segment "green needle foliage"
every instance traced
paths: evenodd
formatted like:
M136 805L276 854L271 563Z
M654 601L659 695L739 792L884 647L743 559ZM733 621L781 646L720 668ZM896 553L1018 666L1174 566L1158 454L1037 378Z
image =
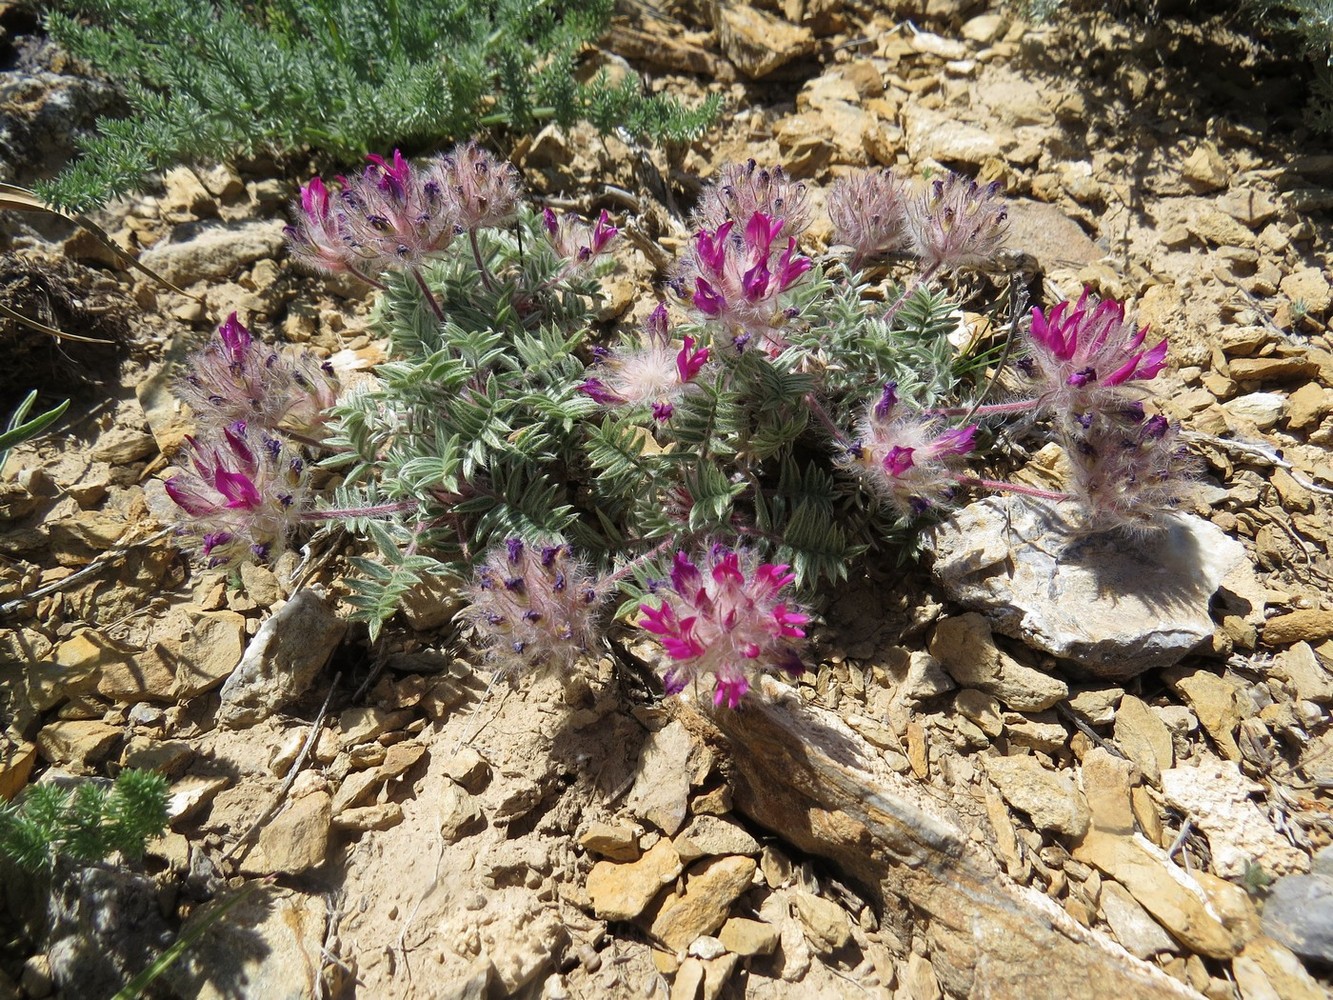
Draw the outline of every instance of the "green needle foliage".
M583 85L574 79L579 53L605 29L614 0L258 0L55 0L46 23L52 38L126 87L132 110L129 118L99 122L99 133L84 144L83 157L58 178L39 187L40 196L66 210L83 211L134 190L152 173L178 163L315 148L343 162L355 162L366 149L425 150L493 125L528 131L548 120L567 125L586 119L604 132L622 128L636 139L683 140L698 136L717 116L717 99L690 110L672 99L645 94L636 79L613 83L603 74Z
M83 782L72 792L50 784L34 785L20 802L0 805L0 852L27 871L51 870L61 859L83 864L99 861L115 851L133 859L142 855L147 841L165 830L167 819L167 781L162 775L138 770L125 770L109 787L93 781Z

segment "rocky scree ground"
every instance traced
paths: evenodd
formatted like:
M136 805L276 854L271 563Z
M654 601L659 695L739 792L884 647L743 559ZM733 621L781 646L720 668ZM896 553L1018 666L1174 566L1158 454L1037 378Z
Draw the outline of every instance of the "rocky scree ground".
M1209 463L1204 500L1166 545L1118 546L1044 564L1043 524L1017 529L1007 500L973 505L930 536L923 569L876 565L828 598L809 674L733 717L654 697L642 676L606 655L570 678L491 688L450 629L450 592L422 588L373 657L339 605L347 540L330 532L271 568L245 568L240 590L190 565L146 508L142 484L163 471L190 427L168 392L173 369L233 309L266 336L322 352L350 373L384 358L367 328L365 289L298 273L285 257L281 217L305 166L173 169L157 190L98 216L115 240L191 297L125 270L87 234L27 215L3 220L0 301L54 326L112 341L115 347L36 342L31 331L0 325L5 344L28 345L4 390L36 386L77 399L59 432L14 453L0 477L1 796L37 782L151 766L172 778L171 830L151 846L141 874L95 870L59 890L5 872L8 933L0 962L0 997L109 994L240 879L277 876L167 974L168 995L670 997L1203 996L1246 1000L1326 996L1333 953L1331 832L1333 607L1328 599L1333 392L1328 235L1333 153L1299 126L1300 91L1287 66L1220 23L1123 24L1100 18L1037 27L977 4L942 2L896 13L790 0L779 10L730 4L645 6L618 18L595 64L633 67L686 98L722 90L731 108L713 136L672 158L549 129L511 149L534 193L557 204L610 209L651 242L679 247L692 192L722 164L754 157L820 187L855 166L948 167L1002 182L1013 197L1013 237L1041 301L1091 288L1131 300L1172 345L1163 404ZM62 138L110 105L105 87L61 62L18 8L0 3L8 68L0 77L7 178L24 183L69 149ZM656 261L629 248L607 284L607 325L645 309ZM997 587L987 559L1016 545L1038 585L1059 575L1061 599ZM1015 478L1036 485L1059 481L1058 455L1014 442ZM1084 629L1116 643L1102 670L1059 611L1077 603ZM972 337L994 338L976 287L959 288ZM1110 558L1122 558L1121 581L1150 566L1171 586L1107 585Z

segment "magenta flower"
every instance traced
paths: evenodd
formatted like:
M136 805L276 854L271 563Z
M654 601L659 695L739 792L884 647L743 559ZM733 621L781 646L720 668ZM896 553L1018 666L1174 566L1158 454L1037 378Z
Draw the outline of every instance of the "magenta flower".
M775 352L786 346L779 329L787 315L780 298L812 268L810 259L798 253L795 237L787 237L785 247L778 244L784 228L783 220L757 211L745 219L743 229L738 229L736 220L727 220L715 229L698 231L681 263L674 286L706 319L721 321L734 347L758 336L766 349Z
M924 414L906 411L900 406L895 383L885 384L881 397L869 406L859 426L859 440L844 462L868 480L874 488L905 515L917 514L927 508L947 501L958 480L957 460L973 450L978 427L946 428L941 419Z
M584 380L577 388L601 405L650 409L654 419L660 423L671 418L675 404L706 365L710 355L708 348L695 348L695 339L685 336L679 349L672 343L665 305L660 304L644 323L640 347L620 352L604 352L594 370L597 374Z
M501 547L492 549L478 568L470 591L471 603L460 616L472 626L489 660L505 673L547 664L565 670L593 646L599 634L596 619L602 596L585 569L562 542L532 545L512 537Z
M1156 377L1165 367L1167 344L1165 338L1150 348L1143 347L1148 330L1147 325L1135 330L1132 324L1126 326L1124 304L1113 300L1101 301L1086 288L1071 312L1069 302L1061 302L1046 312L1034 308L1029 335L1032 349L1027 367L1040 395L1053 406L1083 409L1098 390L1111 389L1131 381L1147 381Z
M519 173L512 164L502 161L473 141L456 146L447 154L436 158L429 167L427 184L440 186L458 231L475 231L504 225L514 218L520 195Z
M736 709L759 673L782 671L795 677L805 670L800 658L808 615L779 598L784 588L795 579L785 564L756 564L751 556L714 545L707 558L707 572L703 572L683 551L676 554L671 571L669 591L663 587L661 606L641 604L641 628L655 635L672 662L663 676L666 694L676 694L705 673L713 678L715 705Z
M280 553L306 506L307 472L304 462L287 450L279 440L248 427L242 420L224 429L215 447L188 436L191 471L183 471L161 485L169 504L155 501L157 512L168 520L179 520L184 513L181 532L199 537L202 552L210 566L227 563L237 558L265 561Z

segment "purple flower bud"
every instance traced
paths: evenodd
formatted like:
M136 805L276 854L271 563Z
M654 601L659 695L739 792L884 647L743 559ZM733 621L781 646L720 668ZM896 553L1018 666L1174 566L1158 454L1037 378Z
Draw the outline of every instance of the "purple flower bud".
M889 381L884 384L883 391L880 399L873 408L872 413L874 419L878 421L885 421L889 418L898 401L897 388L897 382Z

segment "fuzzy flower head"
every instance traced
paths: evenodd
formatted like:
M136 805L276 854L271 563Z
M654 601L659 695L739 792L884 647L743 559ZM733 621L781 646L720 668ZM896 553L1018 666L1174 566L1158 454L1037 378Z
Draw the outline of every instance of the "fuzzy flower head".
M1004 247L1007 235L1007 212L998 181L984 186L971 179L951 172L926 184L926 190L909 204L908 225L912 249L927 269L941 269L947 272L983 267L991 263Z
M757 563L749 554L714 546L703 561L702 569L683 552L676 553L668 586L659 589L662 605L641 604L641 628L657 636L671 662L664 676L666 694L676 694L705 673L713 678L715 705L736 708L760 673L781 671L795 677L805 670L800 657L808 615L782 598L782 592L795 577L784 564Z
M671 417L675 403L707 363L710 351L706 348L698 348L693 338L685 336L678 344L671 339L666 307L660 304L645 322L642 346L630 351L609 352L602 356L592 370L594 374L579 386L579 390L605 406L637 408L649 407L655 420L663 423Z
M1200 473L1200 462L1180 440L1179 428L1160 415L1146 416L1142 404L1132 400L1115 407L1106 406L1094 412L1070 418L1063 428L1072 470L1070 490L1084 506L1091 529L1147 532L1163 525L1161 515L1183 508L1191 502Z
M939 418L906 410L899 400L895 383L886 383L880 398L870 405L859 425L859 439L844 463L856 470L905 516L913 516L948 500L957 481L959 459L973 450L978 427L947 428Z
M333 196L318 177L304 186L293 210L296 222L285 231L294 260L330 273L350 273L369 279L385 271L418 265L429 255L442 251L454 238L456 226L438 183L423 179L396 149L391 159L372 154L361 176L342 179L342 190Z
M519 174L512 164L501 160L474 142L466 142L434 160L428 170L428 184L436 185L443 192L452 212L458 233L502 226L514 218L520 194Z
M1100 300L1086 288L1075 306L1063 301L1046 312L1034 308L1029 336L1031 350L1021 367L1035 384L1036 392L1051 406L1060 410L1080 412L1097 405L1098 400L1119 394L1115 390L1129 382L1153 380L1165 367L1167 344L1165 338L1150 348L1143 347L1149 328L1126 324L1124 304L1113 300Z
M591 577L564 543L532 545L514 537L490 551L477 570L470 590L470 603L461 616L472 626L490 661L506 674L544 665L565 669L593 646L599 634L596 619L602 596Z
M834 231L834 241L852 248L851 266L855 271L866 261L883 255L907 250L910 244L907 225L908 219L909 188L893 171L885 169L877 171L861 171L835 179L828 193L827 209Z
M234 312L218 328L216 338L190 357L176 386L179 397L191 407L201 428L212 432L242 420L253 428L275 430L281 423L310 434L323 420L323 414L337 399L340 384L331 367L309 355L291 358L255 339Z
M557 255L566 262L559 276L560 279L585 273L603 256L619 233L619 229L613 225L607 212L603 209L596 222L590 225L579 217L567 213L559 216L549 207L542 212L543 228Z
M742 164L729 164L722 167L717 178L702 190L697 208L691 217L693 228L716 230L730 220L741 226L757 212L783 221L778 235L784 239L789 237L799 239L808 227L811 216L805 184L789 180L781 166L760 167L753 158Z
M241 420L224 429L215 443L207 444L189 436L189 468L165 482L163 491L175 506L174 512L160 503L158 512L181 522L181 532L198 537L201 554L209 566L249 560L264 563L281 552L306 507L308 473L305 463L276 438L250 428Z
M680 266L675 287L705 319L717 321L729 335L731 345L739 349L756 337L764 349L776 354L786 345L780 330L788 316L780 298L812 268L810 259L798 253L794 236L780 240L784 220L756 211L743 224L729 220L716 229L697 232Z

